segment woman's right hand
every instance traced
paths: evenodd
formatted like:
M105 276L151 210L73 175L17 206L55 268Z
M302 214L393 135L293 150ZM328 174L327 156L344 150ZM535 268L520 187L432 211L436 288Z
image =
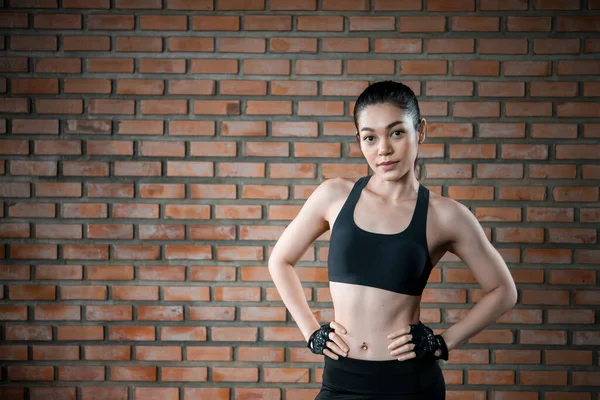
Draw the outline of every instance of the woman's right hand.
M316 354L323 354L333 359L339 359L339 355L346 357L348 354L349 348L340 335L347 332L345 328L340 324L334 321L330 321L329 326L332 330L327 334L327 338L318 338L321 340L325 340L325 345L320 352L310 349ZM318 331L323 329L322 326L319 330L315 331L317 336L323 333Z

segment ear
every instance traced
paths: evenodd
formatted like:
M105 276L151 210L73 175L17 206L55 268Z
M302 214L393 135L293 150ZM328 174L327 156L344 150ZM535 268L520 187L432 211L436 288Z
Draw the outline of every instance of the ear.
M427 127L427 122L425 118L422 118L421 121L421 127L418 133L418 143L420 144L424 142L426 137Z

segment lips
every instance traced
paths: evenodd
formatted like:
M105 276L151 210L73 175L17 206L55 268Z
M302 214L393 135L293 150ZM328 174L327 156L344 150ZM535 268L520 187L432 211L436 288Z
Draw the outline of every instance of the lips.
M379 163L379 165L389 165L397 163L399 161L387 161Z

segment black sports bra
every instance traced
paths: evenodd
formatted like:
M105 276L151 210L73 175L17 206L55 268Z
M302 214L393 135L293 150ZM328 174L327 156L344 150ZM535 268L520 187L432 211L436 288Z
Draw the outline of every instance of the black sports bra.
M357 180L337 217L331 230L328 260L328 277L330 281L369 286L409 295L420 296L433 269L426 240L426 225L430 190L419 184L416 206L410 223L404 231L393 234L384 234L366 231L357 226L354 219L354 210L361 193L371 176L366 176Z

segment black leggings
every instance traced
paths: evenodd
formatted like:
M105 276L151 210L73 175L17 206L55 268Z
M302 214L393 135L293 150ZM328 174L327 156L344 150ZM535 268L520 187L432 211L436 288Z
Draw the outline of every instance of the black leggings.
M409 359L404 361L390 360L363 360L339 356L338 361L325 356L322 387L315 400L328 400L332 399L349 400L445 400L445 381L437 360L432 359L424 360Z

